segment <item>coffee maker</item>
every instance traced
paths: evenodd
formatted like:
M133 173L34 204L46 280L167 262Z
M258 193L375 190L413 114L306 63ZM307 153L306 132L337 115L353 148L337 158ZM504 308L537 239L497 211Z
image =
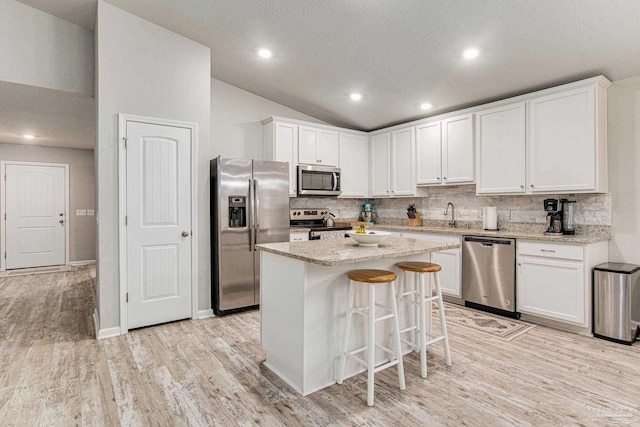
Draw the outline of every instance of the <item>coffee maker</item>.
M562 212L559 208L559 199L544 199L544 208L547 213L546 220L547 229L544 234L551 235L559 235L563 234L562 221Z

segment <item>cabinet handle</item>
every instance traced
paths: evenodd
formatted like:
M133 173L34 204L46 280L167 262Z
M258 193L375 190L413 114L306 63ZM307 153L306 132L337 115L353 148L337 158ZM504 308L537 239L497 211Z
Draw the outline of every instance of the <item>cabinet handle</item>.
M524 185L520 185L520 188L523 189L524 189L525 186Z
M522 266L522 263L518 263L518 266Z
M447 177L443 177L444 180L447 180Z
M531 184L530 187L533 188L534 188L534 184Z
M548 253L553 253L557 252L555 250L545 249L540 249L541 252Z
M440 180L440 177L436 177L436 180Z

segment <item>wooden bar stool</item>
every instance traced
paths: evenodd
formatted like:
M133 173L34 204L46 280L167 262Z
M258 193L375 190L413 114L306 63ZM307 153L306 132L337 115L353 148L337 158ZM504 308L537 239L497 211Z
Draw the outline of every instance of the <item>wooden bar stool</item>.
M399 303L406 303L413 306L410 326L401 330L401 334L411 332L412 340L402 340L403 343L407 344L415 350L420 352L421 368L421 376L427 379L427 346L444 340L444 346L446 365L451 367L451 360L441 288L439 276L441 265L425 262L401 262L396 264L398 268L404 271L404 276L398 287L397 299ZM441 335L431 334L431 305L434 301L438 303L441 331ZM407 275L410 271L418 276L418 288L407 289ZM428 272L433 274L436 290L436 296L432 295L431 283L427 288L426 281ZM415 310L418 310L418 323L415 322ZM417 344L415 338L416 332L419 338Z
M391 271L371 269L349 271L348 276L350 280L348 301L349 307L347 312L345 337L338 369L339 375L337 381L339 385L343 383L346 358L351 357L368 369L367 403L370 407L374 405L374 374L384 369L397 365L400 389L405 390L405 381L402 357L395 283L397 275ZM348 351L348 347L351 325L351 319L354 314L366 316L368 320L367 325L367 346ZM376 322L390 319L393 323L393 340L394 350L375 343ZM389 306L377 303L375 298L376 284L391 284L391 301ZM368 284L368 306L360 307L354 307L355 287L358 283ZM390 361L379 366L375 366L375 351L377 347L390 355ZM376 318L376 307L388 313ZM366 351L367 360L355 355Z

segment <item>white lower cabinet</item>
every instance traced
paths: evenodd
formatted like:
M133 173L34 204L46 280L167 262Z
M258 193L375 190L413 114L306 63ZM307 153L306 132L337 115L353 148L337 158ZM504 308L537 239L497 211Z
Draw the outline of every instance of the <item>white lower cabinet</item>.
M591 290L591 271L594 266L607 261L607 241L582 245L521 241L517 241L517 310L524 315L532 315L578 327L584 328L584 332L590 333L592 305Z
M432 253L432 262L439 264L442 268L440 275L440 280L443 294L459 298L461 297L461 248L456 248ZM410 232L403 232L401 237L418 239L446 243L460 244L462 239L458 236L452 236L437 234L433 234Z

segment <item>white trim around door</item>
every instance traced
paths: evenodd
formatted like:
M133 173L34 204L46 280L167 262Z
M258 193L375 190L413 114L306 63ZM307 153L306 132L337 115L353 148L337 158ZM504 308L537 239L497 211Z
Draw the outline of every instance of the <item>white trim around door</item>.
M127 210L126 190L127 186L126 161L126 137L127 123L132 122L175 127L189 129L191 134L191 175L191 271L191 318L196 319L202 316L198 309L198 246L197 213L197 136L198 128L196 123L187 122L125 114L120 113L118 117L119 126L118 141L118 153L119 175L118 183L119 197L119 252L120 310L120 334L128 333L127 294L128 290L127 275L127 235L125 225Z
M64 220L66 221L65 234L65 260L64 264L68 265L70 261L69 222L70 211L69 204L70 193L69 178L69 164L13 161L5 160L0 162L0 220L0 271L6 271L6 258L5 253L7 249L6 234L6 165L13 165L38 166L63 167L65 172L65 205Z

